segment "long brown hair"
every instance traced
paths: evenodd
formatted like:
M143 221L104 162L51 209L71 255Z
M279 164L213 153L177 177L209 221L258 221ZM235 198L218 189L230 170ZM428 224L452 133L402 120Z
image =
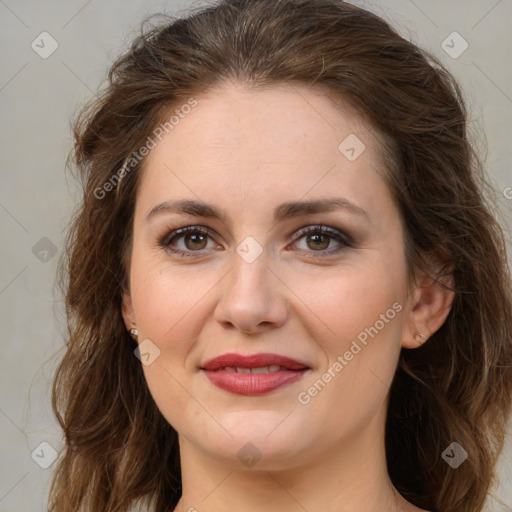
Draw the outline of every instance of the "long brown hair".
M386 140L387 180L404 222L408 269L424 268L433 254L452 275L455 298L446 322L420 349L402 350L391 390L386 430L386 450L390 479L402 495L418 507L445 512L480 511L495 479L494 468L501 452L512 399L512 290L504 237L494 210L494 198L482 164L469 139L465 104L459 85L437 59L406 40L378 16L345 2L334 0L224 0L180 18L165 18L142 31L130 48L111 66L107 88L75 119L75 147L70 157L83 187L83 200L73 217L59 269L59 281L65 293L68 333L65 353L56 372L52 390L53 408L65 434L65 445L53 477L50 493L50 512L88 511L123 512L139 501L157 512L168 512L181 498L181 480L177 434L163 417L152 398L121 315L121 291L127 289L135 197L144 158L125 165L170 111L227 78L255 87L282 83L320 85L355 108ZM468 453L468 459L455 470L442 459L443 451L455 441Z

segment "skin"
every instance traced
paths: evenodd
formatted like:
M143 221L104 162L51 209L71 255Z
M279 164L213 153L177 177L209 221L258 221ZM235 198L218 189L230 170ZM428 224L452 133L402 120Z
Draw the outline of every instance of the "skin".
M184 495L175 510L268 512L331 511L419 511L393 488L386 469L384 434L388 394L401 348L416 349L420 331L428 338L446 320L453 296L418 272L413 289L407 286L402 221L384 180L376 132L351 109L329 98L324 89L283 85L253 91L241 84L228 82L197 97L198 105L153 148L146 159L136 201L129 292L123 293L123 316L127 329L138 326L140 343L147 338L160 349L160 356L143 368L149 389L163 415L179 434ZM306 362L312 369L299 381L258 397L235 395L214 386L198 368L206 360L228 352L252 353L273 352ZM359 334L378 320L396 303L403 307L306 405L298 402L298 394L308 390L349 348ZM366 211L368 217L341 210L306 215L274 223L272 209L286 201L322 199L330 197L343 197ZM146 214L160 202L191 198L215 205L225 213L227 221L168 212L160 213L147 222ZM180 236L172 245L193 255L179 258L158 244L171 231L186 226L203 226L210 229L211 237ZM354 245L345 247L333 237L296 236L298 229L322 223L354 238ZM367 147L355 161L349 161L337 148L349 134L355 134ZM264 250L255 261L248 263L235 250L250 235ZM247 468L236 453L250 441L263 457L254 465ZM331 250L329 256L314 257Z

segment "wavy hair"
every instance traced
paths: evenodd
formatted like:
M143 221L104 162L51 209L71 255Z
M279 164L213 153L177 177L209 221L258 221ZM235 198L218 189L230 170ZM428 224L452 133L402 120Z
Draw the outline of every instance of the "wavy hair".
M223 0L177 18L168 16L143 28L109 70L107 84L98 97L85 106L74 121L75 144L67 162L82 186L83 198L70 223L58 276L65 298L67 325L65 352L55 373L52 390L52 408L63 430L65 444L51 481L49 512L125 512L139 500L156 512L167 512L181 497L181 480L177 434L160 413L148 389L140 363L133 353L136 343L128 336L121 312L121 294L128 286L135 196L144 158L127 169L125 164L174 107L229 79L255 88L281 84L320 85L350 106L386 139L386 178L404 223L408 270L428 270L432 254L442 265L443 273L453 278L454 302L444 325L418 350L402 349L390 394L385 436L388 471L394 485L405 498L420 508L445 512L479 512L496 481L495 466L502 449L512 401L512 289L505 242L492 191L481 160L470 139L466 104L457 82L436 58L399 35L385 20L361 8L336 0ZM455 440L468 452L468 459L454 471L442 458L442 452Z

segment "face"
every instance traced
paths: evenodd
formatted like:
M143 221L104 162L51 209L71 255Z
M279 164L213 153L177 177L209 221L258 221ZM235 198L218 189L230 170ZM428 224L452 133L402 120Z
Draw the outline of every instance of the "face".
M323 90L301 87L276 86L270 89L251 91L236 83L196 97L197 104L148 154L137 193L130 274L130 293L124 293L123 314L127 328L137 326L148 364L142 366L153 398L166 419L193 448L225 464L240 467L239 451L252 443L263 456L259 467L281 468L307 461L354 441L384 419L387 395L412 312L406 281L403 229L400 217L383 177L383 169L374 131L343 104L335 105ZM208 361L226 354L252 355L273 354L266 358L220 360L217 371L205 369ZM186 213L170 204L187 199L211 206L210 212L186 207ZM295 360L295 367L278 355ZM253 372L249 367L268 367Z

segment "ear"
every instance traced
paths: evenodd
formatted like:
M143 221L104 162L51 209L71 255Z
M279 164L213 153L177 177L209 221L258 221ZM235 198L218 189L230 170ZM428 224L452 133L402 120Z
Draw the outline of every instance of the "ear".
M128 330L136 326L136 322L132 304L131 297L128 291L122 291L122 314L127 330Z
M443 325L451 309L455 293L453 290L453 278L451 273L442 277L437 279L424 274L417 280L417 284L412 294L411 308L409 312L409 317L404 327L402 345L405 348L417 348L423 344L433 334Z

